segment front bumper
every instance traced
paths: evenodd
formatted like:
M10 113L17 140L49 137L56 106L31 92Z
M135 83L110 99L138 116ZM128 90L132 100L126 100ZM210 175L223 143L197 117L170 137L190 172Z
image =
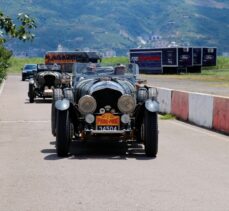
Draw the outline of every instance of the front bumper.
M32 72L25 72L27 73L22 73L22 78L27 79L28 79L34 76L34 73Z
M45 89L43 93L43 96L46 97L53 97L53 90L51 89Z
M89 129L85 130L85 133L89 135L103 134L106 135L126 135L131 133L133 131L131 130L124 130L126 129L122 130L98 130Z

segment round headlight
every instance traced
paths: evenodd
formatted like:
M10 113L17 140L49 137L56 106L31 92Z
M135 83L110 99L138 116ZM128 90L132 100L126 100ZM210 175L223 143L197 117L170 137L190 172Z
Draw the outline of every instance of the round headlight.
M85 121L90 124L92 124L95 120L95 116L91 114L87 114L85 117Z
M123 114L121 117L121 119L122 123L126 124L130 123L130 116L127 114Z
M89 95L84 95L86 96L81 97L78 103L78 106L79 110L82 114L93 113L96 109L97 105L96 101L93 97Z
M119 110L123 113L130 113L134 111L136 104L135 100L132 96L128 95L123 95L119 98L118 102L118 106Z

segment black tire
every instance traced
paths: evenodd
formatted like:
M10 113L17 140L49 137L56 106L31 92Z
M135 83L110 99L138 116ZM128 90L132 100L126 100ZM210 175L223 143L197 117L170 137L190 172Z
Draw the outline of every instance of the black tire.
M158 150L158 122L157 113L155 112L150 112L145 109L144 116L144 118L142 128L142 137L144 141L145 148L145 152L146 156L151 157L156 157Z
M68 156L70 141L71 141L71 137L69 115L69 111L67 110L65 111L58 111L57 114L57 125L56 144L57 155L60 157L64 157Z
M34 89L34 85L33 84L29 84L29 91L28 95L29 97L29 101L30 103L34 103L35 94Z
M22 77L22 81L25 81L25 77L23 75Z
M53 92L53 97L51 109L51 128L53 136L56 136L56 121L57 111L55 107L55 102L58 100L62 100L63 98L63 94L62 89L56 88L58 89L54 89Z
M139 143L144 143L144 137L143 139L144 132L142 131L144 127L143 123L141 123L141 124L137 126L136 137L136 142Z

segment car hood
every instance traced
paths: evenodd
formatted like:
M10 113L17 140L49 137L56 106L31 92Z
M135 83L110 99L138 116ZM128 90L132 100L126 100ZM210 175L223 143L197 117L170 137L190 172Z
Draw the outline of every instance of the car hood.
M135 93L135 89L134 85L127 80L115 79L108 80L94 79L85 79L87 80L80 81L78 85L75 87L77 98L79 98L85 95L91 95L95 92L108 89L117 91L121 93L122 95L125 94L129 94L131 95Z
M57 72L49 71L45 71L43 72L39 72L38 75L40 77L44 77L49 75L53 76L57 78L60 78L61 77L61 73Z

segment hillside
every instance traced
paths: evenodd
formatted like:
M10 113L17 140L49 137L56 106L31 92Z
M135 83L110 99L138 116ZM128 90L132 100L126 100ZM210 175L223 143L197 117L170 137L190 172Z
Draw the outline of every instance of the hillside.
M219 48L219 52L229 52L229 3L225 0L208 0L203 3L197 0L176 0L172 1L166 0L146 0L142 1L134 0L128 0L124 1L120 0L113 1L103 0L70 0L66 1L62 0L51 0L47 1L43 0L1 0L0 10L9 15L14 16L21 11L31 14L37 21L38 27L35 32L36 38L33 43L23 44L11 40L7 46L12 49L18 54L36 55L41 56L46 50L55 50L59 44L68 49L79 49L88 48L103 51L114 50L119 54L125 55L129 48L140 46L165 46L174 41L178 44L187 45L215 46Z

